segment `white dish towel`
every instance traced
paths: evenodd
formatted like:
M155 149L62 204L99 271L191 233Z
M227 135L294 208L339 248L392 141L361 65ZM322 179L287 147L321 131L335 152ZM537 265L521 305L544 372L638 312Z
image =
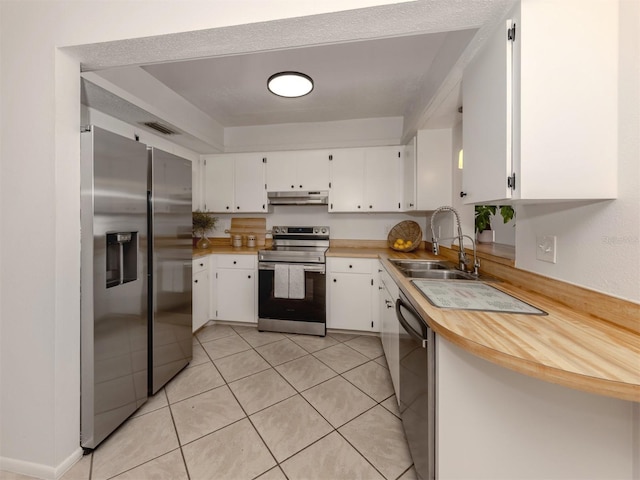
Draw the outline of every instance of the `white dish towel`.
M300 265L289 265L289 298L294 299L305 299L305 275L304 266Z
M275 264L274 275L274 298L289 298L289 266L285 264Z

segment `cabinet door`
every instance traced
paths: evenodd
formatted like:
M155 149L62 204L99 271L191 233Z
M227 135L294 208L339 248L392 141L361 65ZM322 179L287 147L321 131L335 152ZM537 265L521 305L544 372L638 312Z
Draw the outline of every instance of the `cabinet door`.
M216 273L217 312L216 318L220 320L250 322L254 323L257 322L255 305L256 299L256 275L255 270L241 269L218 269Z
M235 189L235 212L242 213L265 212L267 203L266 194L263 156L259 154L235 155L235 179L234 183Z
M329 282L329 315L326 328L332 328L367 331L378 330L372 318L372 301L373 283L371 275L340 273L332 273Z
M401 208L401 196L400 192L401 184L401 171L402 164L401 151L401 147L377 147L366 149L365 180L364 211L381 212L399 211Z
M329 187L329 158L330 152L321 150L315 150L302 152L297 161L297 179L296 186L303 191L327 191Z
M418 131L417 138L417 174L416 178L417 188L416 200L418 210L434 210L443 205L451 204L453 179L452 175L452 129L432 129ZM457 199L460 192L456 192L455 196Z
M330 173L331 187L329 193L329 212L360 212L364 211L364 183L365 153L365 149L345 149L332 152L332 159L330 162Z
M234 205L234 160L232 156L216 156L205 157L205 164L204 207L205 211L214 212L232 212Z
M267 191L286 191L299 190L297 178L297 159L300 152L273 152L267 155L266 172Z
M417 202L416 197L416 184L417 162L417 140L414 136L409 143L403 148L402 165L402 211L408 211L415 210Z
M209 320L209 290L208 273L207 269L194 273L193 277L192 296L193 305L192 308L193 315L192 328L194 333Z
M400 399L399 384L399 326L395 311L395 300L384 285L380 291L379 302L379 316L381 324L381 336L383 348L390 373L396 398Z
M512 173L512 43L507 36L507 31L511 24L510 20L499 26L465 69L463 76L463 132L464 156L463 185L464 203L474 204L511 198L511 192L507 184L507 179Z

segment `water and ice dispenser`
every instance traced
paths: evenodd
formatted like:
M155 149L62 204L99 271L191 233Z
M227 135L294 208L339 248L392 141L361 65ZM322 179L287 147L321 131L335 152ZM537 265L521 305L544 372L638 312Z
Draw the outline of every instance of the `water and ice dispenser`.
M106 287L109 288L122 284L137 280L138 252L138 232L117 232L106 234L107 240L106 263Z

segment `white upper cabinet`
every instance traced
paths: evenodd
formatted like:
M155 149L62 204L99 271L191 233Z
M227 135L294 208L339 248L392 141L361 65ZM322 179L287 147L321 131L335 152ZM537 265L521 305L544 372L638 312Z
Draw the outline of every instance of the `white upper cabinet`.
M416 161L417 149L417 142L416 137L413 137L409 143L404 146L402 158L402 210L407 211L416 210L417 201L416 196L416 171L417 165Z
M443 205L451 204L453 183L452 172L453 153L452 148L452 129L433 129L431 130L419 130L417 136L417 158L416 177L417 191L416 196L417 210L425 211L434 210Z
M372 147L368 148L340 149L333 151L330 163L330 175L329 212L383 212L400 211L402 203L402 157L401 153L404 147Z
M264 156L258 153L249 154L209 155L205 157L205 183L204 190L205 196L204 209L209 212L238 213L253 213L258 212L263 213L267 211L267 204L265 182Z
M463 133L464 155L463 189L466 203L484 203L507 199L541 201L615 198L617 194L617 122L618 2L595 0L564 0L560 2L542 2L534 0L522 0L508 20L502 23L465 70L463 78Z
M266 155L267 159L266 171L267 191L327 191L329 187L329 152L320 150L273 152Z

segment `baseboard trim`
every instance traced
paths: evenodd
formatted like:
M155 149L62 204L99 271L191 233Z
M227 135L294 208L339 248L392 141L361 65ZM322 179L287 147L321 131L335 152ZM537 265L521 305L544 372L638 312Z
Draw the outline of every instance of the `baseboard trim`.
M0 470L29 476L45 480L56 480L62 477L83 455L83 450L79 447L75 451L55 467L6 457L0 457Z

